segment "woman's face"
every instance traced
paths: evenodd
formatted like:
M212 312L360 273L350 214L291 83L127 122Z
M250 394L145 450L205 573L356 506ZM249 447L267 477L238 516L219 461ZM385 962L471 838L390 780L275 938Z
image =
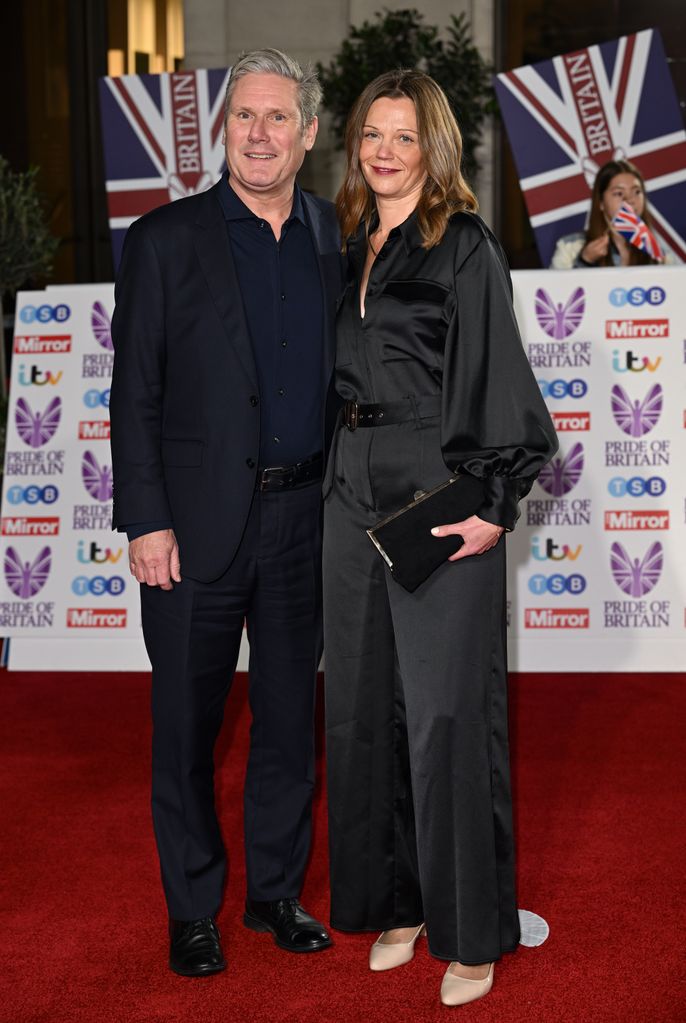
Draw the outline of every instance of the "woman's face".
M638 216L642 216L645 204L644 192L640 181L632 173L622 173L614 176L602 196L600 205L607 219L610 223L623 202L627 202Z
M415 105L408 97L392 98L385 97L376 100L370 107L365 120L359 154L360 167L367 183L377 196L392 199L403 199L420 192L426 177L426 172L420 147Z

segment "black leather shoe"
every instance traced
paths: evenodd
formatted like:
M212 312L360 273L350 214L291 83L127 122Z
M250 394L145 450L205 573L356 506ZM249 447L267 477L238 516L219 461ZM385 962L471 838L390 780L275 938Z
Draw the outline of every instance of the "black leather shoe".
M293 952L316 952L330 947L332 943L330 936L322 924L306 913L297 899L292 898L266 902L247 900L244 917L244 925L254 931L273 934L275 943L281 948Z
M169 920L170 947L169 968L179 975L192 977L209 975L224 970L226 965L221 946L219 932L212 917L208 917L193 921L183 921Z

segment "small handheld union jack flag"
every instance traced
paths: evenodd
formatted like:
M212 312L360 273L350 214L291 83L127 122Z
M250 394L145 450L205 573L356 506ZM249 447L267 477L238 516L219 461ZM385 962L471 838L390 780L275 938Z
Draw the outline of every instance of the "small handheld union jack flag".
M658 262L662 262L664 257L658 242L645 223L627 202L623 202L612 220L612 228L631 244L651 257Z

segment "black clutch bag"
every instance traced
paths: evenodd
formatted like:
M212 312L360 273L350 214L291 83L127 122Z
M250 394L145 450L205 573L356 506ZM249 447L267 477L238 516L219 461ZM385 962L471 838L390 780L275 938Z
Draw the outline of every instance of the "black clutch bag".
M407 505L384 519L366 532L388 565L395 580L409 592L413 592L442 564L465 543L459 534L442 537L434 537L430 531L432 527L461 521L476 513L484 500L484 483L471 475L461 475L452 478L433 489L420 495Z

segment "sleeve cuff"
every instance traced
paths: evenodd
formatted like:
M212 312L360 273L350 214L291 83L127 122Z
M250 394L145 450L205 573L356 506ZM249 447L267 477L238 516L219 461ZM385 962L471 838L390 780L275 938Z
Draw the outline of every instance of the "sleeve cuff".
M533 479L492 476L484 479L484 501L477 513L478 517L495 525L501 526L508 532L513 530L520 514L519 502L529 491L533 483Z
M167 520L138 523L118 526L117 532L126 532L129 542L145 534L156 531L173 528L173 522Z

